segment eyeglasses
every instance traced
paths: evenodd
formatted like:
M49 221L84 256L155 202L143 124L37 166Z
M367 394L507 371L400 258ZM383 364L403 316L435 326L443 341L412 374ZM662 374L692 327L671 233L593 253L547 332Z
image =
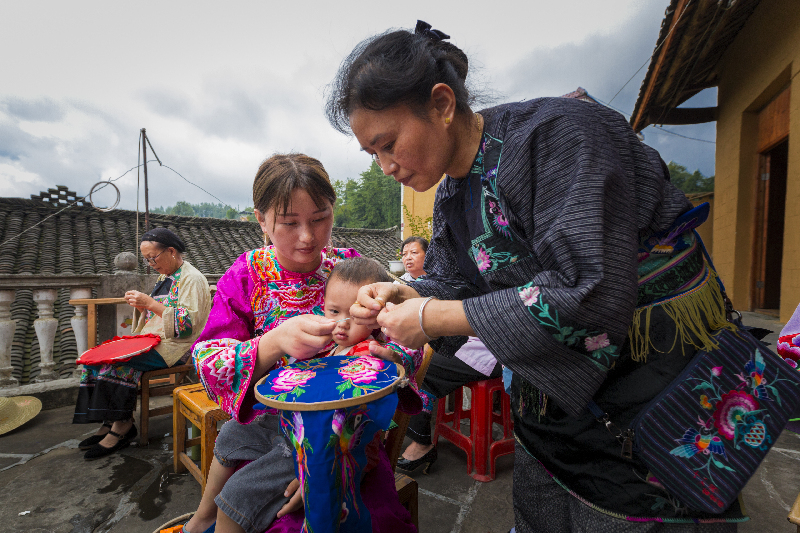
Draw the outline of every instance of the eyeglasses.
M161 255L166 251L167 251L165 248L164 250L155 256L151 258L142 257L142 262L145 267L152 265L155 265L156 263L157 258Z

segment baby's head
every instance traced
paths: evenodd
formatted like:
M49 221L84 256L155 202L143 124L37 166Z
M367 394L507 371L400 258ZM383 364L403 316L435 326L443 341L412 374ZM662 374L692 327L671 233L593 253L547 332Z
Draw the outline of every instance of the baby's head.
M366 326L358 325L351 320L343 320L350 317L350 308L356 301L358 291L361 286L373 283L384 282L391 282L391 278L377 261L363 257L357 257L340 261L333 269L326 284L324 304L325 310L325 317L338 321L333 333L333 339L339 346L352 346L366 339L373 331Z

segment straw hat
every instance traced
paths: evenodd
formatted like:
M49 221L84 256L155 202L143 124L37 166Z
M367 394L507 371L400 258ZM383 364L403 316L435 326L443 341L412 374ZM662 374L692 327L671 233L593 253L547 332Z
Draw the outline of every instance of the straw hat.
M19 396L15 397L0 397L0 435L4 434L22 425L36 416L42 410L42 403L38 398L30 396Z

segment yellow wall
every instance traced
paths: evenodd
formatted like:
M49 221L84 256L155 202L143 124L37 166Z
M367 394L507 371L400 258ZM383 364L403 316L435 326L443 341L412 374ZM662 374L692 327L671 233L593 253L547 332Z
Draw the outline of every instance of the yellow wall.
M425 192L417 192L409 187L403 187L403 204L413 216L425 219L432 216L435 194L438 184ZM410 229L407 224L405 210L403 210L402 217L403 228L402 233L402 238L404 239L411 236Z
M718 67L719 78L715 181L715 210L713 232L716 265L736 308L750 309L752 305L751 289L753 282L752 255L756 181L758 169L757 138L757 112L791 82L790 127L783 263L782 267L780 320L787 321L800 300L800 211L791 199L800 197L800 78L793 79L800 71L800 11L795 0L772 0L760 4L726 52Z

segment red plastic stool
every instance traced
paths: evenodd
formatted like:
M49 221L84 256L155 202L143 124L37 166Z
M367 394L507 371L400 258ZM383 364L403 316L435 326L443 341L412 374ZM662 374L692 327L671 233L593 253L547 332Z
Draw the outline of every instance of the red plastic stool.
M445 398L440 399L432 443L436 444L440 435L467 453L467 471L474 479L484 482L494 480L496 473L496 457L514 452L513 426L510 409L510 399L504 390L502 378L496 378L467 384L472 393L470 409L463 409L463 388L456 389L451 395L454 400L454 411L447 413ZM492 441L492 423L502 424L504 437L500 440ZM470 437L460 432L461 420L466 418L470 419ZM501 400L501 412L493 412L493 393L499 393ZM473 455L474 454L475 471L473 474ZM487 462L489 472L487 476Z

